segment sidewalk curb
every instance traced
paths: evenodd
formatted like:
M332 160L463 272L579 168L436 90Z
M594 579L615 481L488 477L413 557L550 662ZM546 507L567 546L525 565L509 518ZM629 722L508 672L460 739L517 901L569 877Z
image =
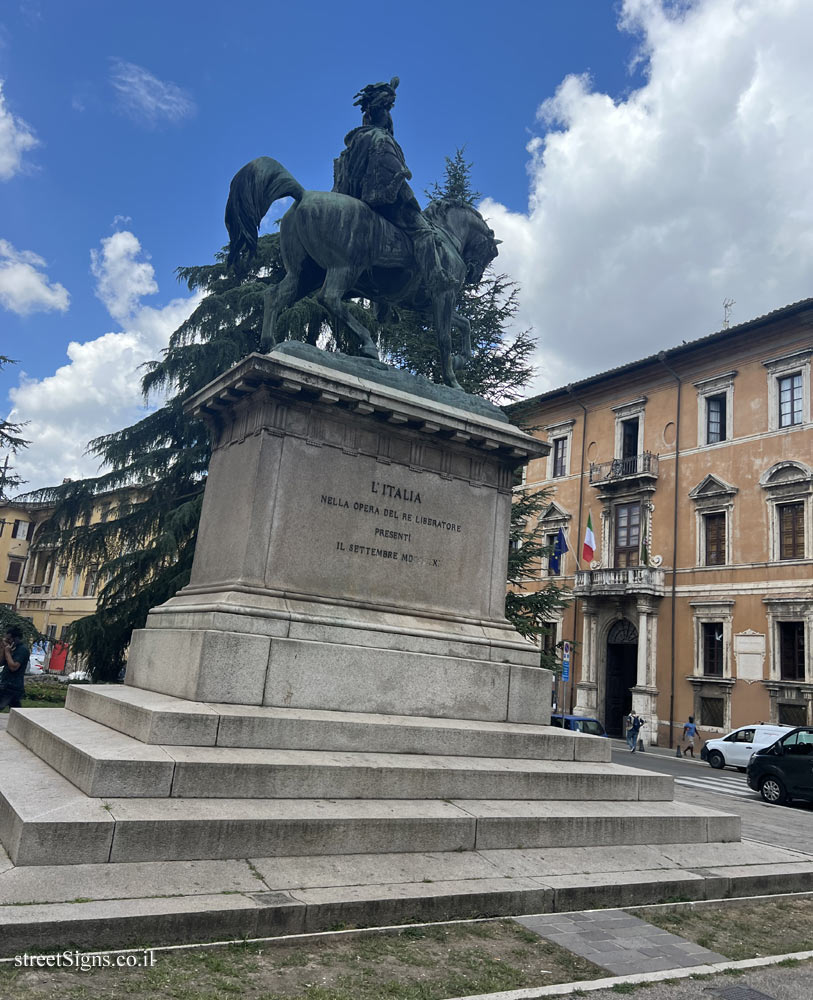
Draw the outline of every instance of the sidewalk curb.
M789 961L807 961L813 959L813 950L800 952L706 965L647 973L580 981L570 983L502 992L449 998L445 1000L534 1000L545 997L570 995L577 992L594 992L624 985L639 986L671 980L691 978L695 976L704 976L731 971L767 967Z

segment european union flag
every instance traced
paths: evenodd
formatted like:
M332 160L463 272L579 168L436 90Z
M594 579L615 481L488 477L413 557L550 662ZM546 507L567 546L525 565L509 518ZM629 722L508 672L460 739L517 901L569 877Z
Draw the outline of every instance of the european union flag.
M563 530L559 528L556 540L553 547L553 552L549 558L549 566L550 572L554 575L560 575L561 567L561 556L568 551L568 547Z

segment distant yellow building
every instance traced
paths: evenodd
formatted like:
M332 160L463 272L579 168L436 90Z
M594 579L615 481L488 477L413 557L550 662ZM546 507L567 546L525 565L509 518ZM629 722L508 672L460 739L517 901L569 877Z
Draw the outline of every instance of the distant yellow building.
M36 529L45 517L42 505L7 500L1 500L0 505L0 606L14 610L27 564L29 548Z
M27 530L28 536L23 557L17 554L19 550L15 547L6 558L4 550L0 546L0 558L21 563L10 571L12 576L17 575L18 581L14 586L20 588L13 598L9 592L8 604L14 604L16 598L16 611L33 622L34 626L50 640L48 666L62 670L66 651L56 645L65 640L70 623L96 612L98 592L100 588L99 566L73 566L63 557L59 548L34 546L29 553L28 545L37 528L48 519L53 508L49 505L16 504L14 518L19 520L23 515L19 512L24 508L31 513L25 515L36 525L27 529L18 528L19 533ZM130 495L132 491L120 490L99 496L87 525L106 521L119 503L123 495ZM0 537L0 545L5 542L5 537ZM68 668L76 666L69 661Z

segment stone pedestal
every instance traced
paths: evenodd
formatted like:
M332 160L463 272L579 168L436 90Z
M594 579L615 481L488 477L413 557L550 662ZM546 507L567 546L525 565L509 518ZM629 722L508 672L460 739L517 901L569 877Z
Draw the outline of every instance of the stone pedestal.
M513 470L548 447L506 422L500 411L479 400L471 412L472 397L423 382L374 362L347 361L343 370L313 362L304 347L284 347L267 356L251 355L192 399L190 410L207 421L212 431L213 449L190 585L150 614L146 628L134 634L126 679L132 685L195 701L417 715L478 720L548 723L551 675L537 666L537 652L504 619L505 581Z

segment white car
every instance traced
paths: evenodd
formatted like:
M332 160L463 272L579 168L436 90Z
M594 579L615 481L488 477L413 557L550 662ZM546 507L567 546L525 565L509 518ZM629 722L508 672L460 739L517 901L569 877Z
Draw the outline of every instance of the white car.
M707 741L702 750L701 755L713 768L720 769L727 766L733 766L745 772L751 756L756 750L770 745L790 731L794 727L779 725L764 725L760 724L742 727L733 731L724 737Z

